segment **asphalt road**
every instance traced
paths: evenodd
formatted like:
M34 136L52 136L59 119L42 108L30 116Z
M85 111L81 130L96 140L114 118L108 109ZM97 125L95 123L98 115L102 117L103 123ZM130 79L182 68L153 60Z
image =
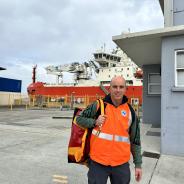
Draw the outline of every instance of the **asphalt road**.
M67 163L67 146L70 133L71 119L53 119L52 116L71 116L73 111L45 110L31 110L17 109L12 111L8 110L5 111L1 109L0 112L0 184L46 184L61 183L82 184L87 184L87 176L86 178L87 169L83 166Z
M70 134L71 120L70 118L57 118L60 117L71 117L74 111L61 111L57 109L26 110L21 108L12 110L0 108L0 184L55 184L59 183L80 184L87 184L87 167L75 164L68 164L67 159L67 155L68 143ZM155 128L148 124L141 124L142 149L143 157L143 177L140 184L178 184L183 183L184 158L164 155L160 155L160 128ZM134 166L131 159L130 163L131 173L131 184L135 184L134 171Z

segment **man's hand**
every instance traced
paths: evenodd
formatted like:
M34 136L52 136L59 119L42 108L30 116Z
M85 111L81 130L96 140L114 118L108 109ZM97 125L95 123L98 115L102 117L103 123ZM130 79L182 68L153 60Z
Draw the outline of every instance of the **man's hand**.
M105 121L107 117L106 115L99 115L99 116L96 121L96 124L94 125L98 126L102 126L102 125Z
M140 168L135 168L135 178L138 183L141 179L142 177L142 169Z

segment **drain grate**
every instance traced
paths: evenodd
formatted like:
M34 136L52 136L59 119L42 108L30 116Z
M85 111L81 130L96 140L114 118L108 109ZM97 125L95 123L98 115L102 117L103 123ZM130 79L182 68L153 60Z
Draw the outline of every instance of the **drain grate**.
M58 129L59 130L68 129L70 127L62 126L53 126L48 128L53 129Z
M68 116L54 116L51 118L56 119L72 119L74 117Z
M6 123L6 125L19 126L27 126L31 124L21 123Z
M160 154L158 153L156 153L144 151L142 155L144 157L154 158L159 159L160 158Z

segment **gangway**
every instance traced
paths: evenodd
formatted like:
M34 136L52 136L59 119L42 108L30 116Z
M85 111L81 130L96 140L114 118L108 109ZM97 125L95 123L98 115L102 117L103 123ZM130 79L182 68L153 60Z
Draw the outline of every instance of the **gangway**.
M109 91L102 85L104 84L100 84L100 87L103 92L107 95L109 94Z

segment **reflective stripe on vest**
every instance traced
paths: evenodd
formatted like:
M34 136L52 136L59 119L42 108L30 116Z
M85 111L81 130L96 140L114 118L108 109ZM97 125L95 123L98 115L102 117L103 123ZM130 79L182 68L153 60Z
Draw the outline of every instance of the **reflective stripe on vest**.
M113 136L114 137L114 141L121 142L131 143L130 142L128 137L127 137L115 135L104 133L100 132L98 136L97 135L98 131L94 129L93 128L92 134L98 137L99 138L111 141L113 140Z

